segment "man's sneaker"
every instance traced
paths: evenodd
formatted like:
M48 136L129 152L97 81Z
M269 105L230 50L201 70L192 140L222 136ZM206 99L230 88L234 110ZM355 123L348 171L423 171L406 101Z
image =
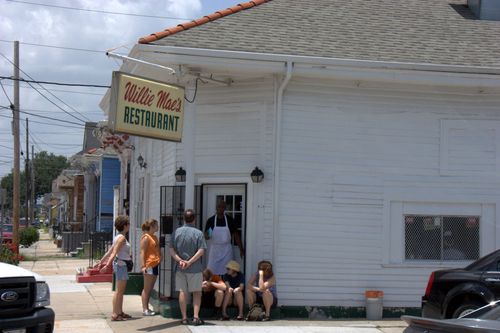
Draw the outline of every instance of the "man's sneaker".
M148 309L149 310L144 310L143 312L143 316L153 316L157 314L153 311Z

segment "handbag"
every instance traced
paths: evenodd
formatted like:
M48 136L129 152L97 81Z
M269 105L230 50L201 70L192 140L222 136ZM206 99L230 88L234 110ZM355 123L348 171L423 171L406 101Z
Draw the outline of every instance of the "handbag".
M133 267L134 265L132 260L122 260L126 263L127 271L127 272L131 272L133 269Z

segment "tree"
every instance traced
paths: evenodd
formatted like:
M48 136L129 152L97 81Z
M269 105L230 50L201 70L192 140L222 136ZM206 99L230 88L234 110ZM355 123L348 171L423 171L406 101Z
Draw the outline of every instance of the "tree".
M47 193L51 192L52 188L52 181L58 177L62 170L69 168L70 164L65 156L57 156L52 153L48 154L45 150L35 155L33 162L34 171L35 175L35 198Z
M36 198L46 193L51 192L52 181L57 178L61 171L71 166L66 157L62 156L57 156L52 153L48 154L45 150L37 154L32 161L34 169L35 181L35 198ZM7 210L12 208L13 186L13 174L11 173L4 177L3 177L0 183L2 188L5 188L7 192L6 205ZM25 205L26 181L25 173L23 170L20 175L20 197L21 205Z

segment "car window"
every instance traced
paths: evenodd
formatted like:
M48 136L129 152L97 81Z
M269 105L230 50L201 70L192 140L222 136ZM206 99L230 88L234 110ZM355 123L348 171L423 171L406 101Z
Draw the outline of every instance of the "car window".
M487 263L492 261L494 257L498 257L499 255L500 250L497 250L479 259L466 267L465 270L477 270L483 268Z

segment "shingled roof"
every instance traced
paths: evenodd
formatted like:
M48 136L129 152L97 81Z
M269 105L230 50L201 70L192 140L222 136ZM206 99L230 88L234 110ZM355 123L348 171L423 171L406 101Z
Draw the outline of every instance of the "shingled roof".
M158 45L249 52L379 61L491 67L500 67L500 22L477 20L466 6L466 0L268 0L255 0L192 22L145 37L139 42Z

